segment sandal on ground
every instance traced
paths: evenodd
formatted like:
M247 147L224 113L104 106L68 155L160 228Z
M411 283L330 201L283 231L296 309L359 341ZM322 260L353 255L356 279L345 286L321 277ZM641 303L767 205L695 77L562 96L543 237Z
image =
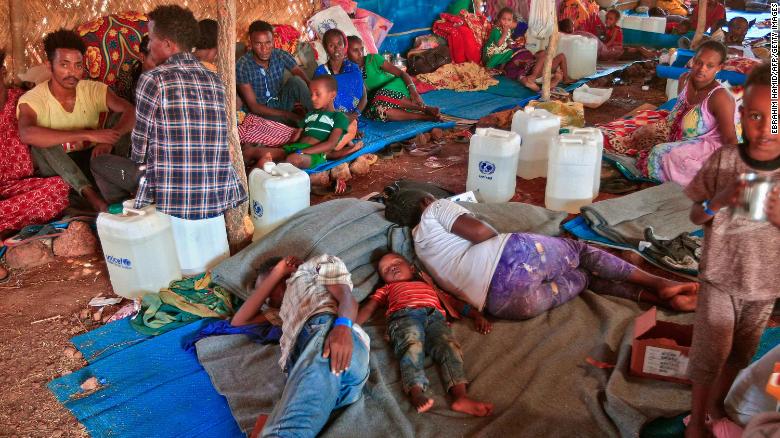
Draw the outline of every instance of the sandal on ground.
M638 189L639 185L631 182L624 178L615 178L602 182L600 188L600 192L612 194L621 194L633 191Z
M402 143L394 143L389 146L389 149L395 157L402 155L404 147Z
M379 159L379 157L375 154L371 153L367 153L367 154L362 155L366 161L369 166L375 164Z
M378 157L381 159L385 160L389 160L395 158L395 156L391 150L390 146L388 146L384 148L377 152Z
M328 186L311 186L311 194L318 196L323 196L334 195L339 196L349 194L352 190L352 186L348 184L342 179L338 179Z
M419 147L408 151L409 155L419 157L423 157L435 155L439 153L442 149L442 145L438 145L434 144L429 146L423 147Z

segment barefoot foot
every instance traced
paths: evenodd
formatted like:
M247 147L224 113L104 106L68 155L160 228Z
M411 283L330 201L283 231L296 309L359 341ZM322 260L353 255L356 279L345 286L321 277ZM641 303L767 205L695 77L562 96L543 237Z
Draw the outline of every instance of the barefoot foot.
M466 396L462 396L454 400L451 406L452 410L475 416L488 416L492 414L494 406L492 403L482 402L472 399Z
M525 86L531 90L536 92L540 91L540 89L538 85L527 77L522 77L519 81L521 84Z
M657 295L663 300L668 300L677 295L696 295L700 284L692 282L685 282L685 283L668 280L664 280L657 288Z
M424 395L422 388L418 386L414 386L410 391L410 397L412 405L414 406L418 413L422 413L427 411L434 405L434 400Z
M691 312L695 311L698 299L697 295L685 295L681 294L673 297L667 301L670 307L675 310L682 312Z

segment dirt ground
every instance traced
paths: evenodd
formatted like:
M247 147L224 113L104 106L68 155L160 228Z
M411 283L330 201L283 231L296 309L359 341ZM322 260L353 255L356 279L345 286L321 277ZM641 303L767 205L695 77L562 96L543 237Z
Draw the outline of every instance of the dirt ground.
M72 259L57 258L53 263L23 271L13 271L8 281L0 284L0 368L3 372L0 376L0 437L79 437L87 435L85 430L64 407L60 405L45 386L50 380L85 366L86 362L80 357L72 357L70 338L95 328L103 322L94 320L92 310L87 303L95 296L113 296L102 255ZM435 158L446 163L448 167L436 169L424 166L425 158L405 154L390 160L381 160L373 166L368 174L354 178L350 183L354 189L350 196L360 197L382 189L395 180L403 178L429 181L457 193L465 191L468 144L449 142ZM665 101L663 83L653 83L649 91L641 91L643 72L630 75L633 85L616 85L612 98L598 110L586 110L586 119L589 125L614 119L645 103L659 104ZM513 200L543 205L545 179L518 180L517 192ZM97 319L105 319L118 309L119 305L108 307ZM319 203L332 197L312 197L312 203ZM611 82L610 78L601 81L601 86Z

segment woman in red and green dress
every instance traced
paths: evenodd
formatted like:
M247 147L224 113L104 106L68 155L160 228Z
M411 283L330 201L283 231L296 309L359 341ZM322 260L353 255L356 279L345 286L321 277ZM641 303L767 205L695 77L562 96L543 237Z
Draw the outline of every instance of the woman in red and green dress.
M351 35L348 39L348 56L350 60L358 65L362 69L365 86L369 94L369 104L367 110L363 113L367 118L384 121L426 120L433 121L440 119L439 108L426 106L414 85L412 78L406 73L385 60L381 55L375 54L363 55L363 44L361 39Z

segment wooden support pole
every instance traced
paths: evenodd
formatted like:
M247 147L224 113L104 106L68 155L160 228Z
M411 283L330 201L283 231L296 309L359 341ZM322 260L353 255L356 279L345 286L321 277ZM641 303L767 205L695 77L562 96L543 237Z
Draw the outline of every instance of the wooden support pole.
M706 25L706 18L707 6L708 0L698 0L698 9L697 24L694 37L691 43L691 48L699 47L698 46L701 41L702 40Z
M12 75L15 81L19 74L25 72L25 58L24 29L26 18L24 7L25 0L10 0L9 5L10 30L11 38L11 48L10 52L13 62Z
M228 127L228 139L232 164L238 175L240 182L248 194L248 183L237 129L236 114L235 48L236 36L236 13L235 0L219 0L217 4L218 38L218 49L217 64L218 72L225 86L226 94L226 104ZM229 244L233 253L238 251L250 243L253 231L252 223L248 215L248 202L245 202L235 208L228 210L225 214L225 218Z
M553 25L553 29L547 49L544 63L543 76L542 92L541 96L543 101L549 101L550 99L551 78L552 70L552 61L556 54L559 36L557 21ZM552 2L556 0L548 0ZM553 18L557 16L556 14Z

